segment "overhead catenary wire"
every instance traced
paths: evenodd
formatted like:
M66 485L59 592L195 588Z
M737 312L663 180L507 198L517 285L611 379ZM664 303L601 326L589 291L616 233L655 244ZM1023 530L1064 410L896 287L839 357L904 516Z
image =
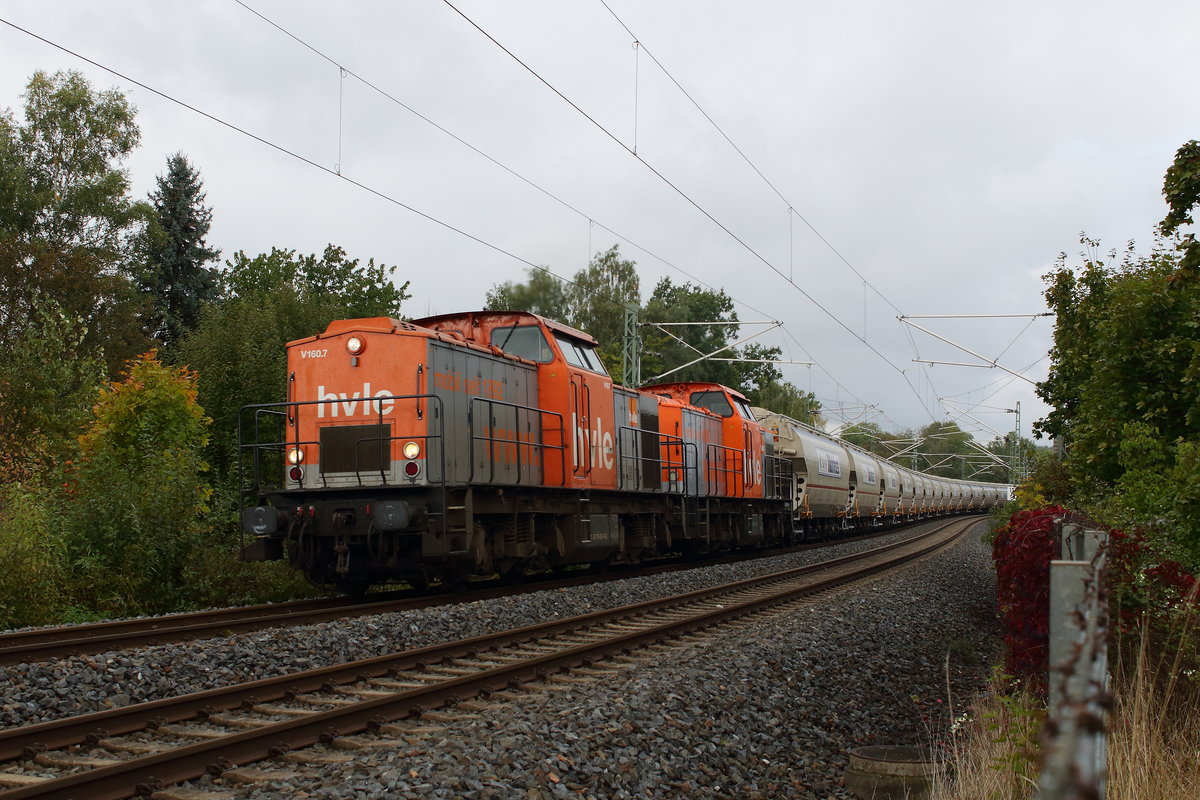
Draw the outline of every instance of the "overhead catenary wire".
M607 0L599 0L601 4L626 33L630 36L679 91L784 204L787 208L789 219L789 274L787 280L794 284L794 269L792 263L792 240L791 219L792 213L800 218L814 235L848 268L862 281L864 293L863 333L861 339L865 345L867 338L867 287L898 313L903 314L898 306L862 275L858 270L807 218L795 211L794 206L778 187L774 184L676 78L610 6ZM921 360L915 339L905 325L905 329L916 360ZM925 369L921 368L924 376L929 385L933 395L937 394L931 378ZM1001 353L1007 352L1027 329L1028 324ZM930 407L918 396L928 412Z
M671 82L745 162L786 206L790 214L795 214L826 247L867 286L897 312L902 313L898 307L876 287L868 281L836 247L824 237L806 217L795 210L794 206L789 200L732 139L712 117L659 60L645 44L616 13L605 0L598 0L613 18L638 44L645 53Z
M591 230L597 227L609 233L670 268L699 285L711 290L724 292L723 288L714 286L614 229L595 219L569 202L521 174L463 138L405 103L367 78L344 66L342 62L334 58L241 0L234 0L240 6L303 47L339 69L342 74L351 76L384 97L514 177L587 220L589 228L589 256L592 249ZM765 317L769 315L740 299L730 296L733 301L747 309ZM599 296L606 302L623 307L623 303L617 299ZM841 388L846 390L828 371L821 367L826 376ZM545 270L552 275L574 286L573 282ZM811 354L806 352L807 359L820 366ZM784 325L785 333L791 334Z
M894 370L903 375L905 371L894 363L810 294L788 277L784 273L651 164L635 152L632 148L593 117L461 10L448 0L442 2L446 5L548 89L560 98L606 136L636 160L759 261L782 278L848 334L859 341ZM918 398L928 412L928 406L918 394Z
M199 108L67 47L37 34L4 18L0 18L1 23L134 85L152 94L201 116L215 123L329 175L344 181L379 198L404 209L426 220L539 271L544 272L570 285L578 284L548 269L452 224L420 210L378 189L349 177L314 160Z
M558 274L547 268L418 209L378 189L349 177L341 172L339 168L331 168L286 147L256 134L94 59L31 31L4 18L0 18L0 22L22 33L170 102L289 157L332 176L429 221L539 271L543 272L568 285L579 286L576 282ZM618 300L596 294L597 298L618 306L624 306Z
M330 64L336 66L342 74L350 76L388 100L515 178L587 221L589 226L589 258L592 254L591 229L597 227L616 237L699 285L714 291L719 289L669 260L600 221L571 203L515 170L431 118L412 107L364 76L347 67L341 62L241 0L234 0L238 5L281 33ZM748 309L761 314L766 314L735 298L731 298ZM607 302L611 302L623 307L624 303L612 298L600 297ZM555 275L570 284L575 283Z
M382 190L342 174L338 168L331 170L315 160L248 131L232 123L208 113L162 91L153 88L142 82L99 63L67 48L58 45L21 27L7 23L12 27L43 42L121 78L150 92L243 135L253 139L286 155L344 180L348 183L436 224L521 263L533 269L543 272L568 285L575 285L574 281L556 273L552 270L493 243L472 234L460 227L426 213ZM627 239L606 226L601 226L622 238ZM692 276L688 276L700 283L705 283ZM839 389L849 392L839 383ZM342 159L339 152L339 166ZM825 373L830 373L822 368Z
M445 4L610 139L636 159L673 190L760 261L791 285L815 306L899 373L931 419L936 421L938 417L922 395L912 384L905 372L866 340L865 311L862 337L795 282L793 274L786 275L734 233L637 153L636 148L636 116L635 121L635 144L631 148L448 0L444 0ZM589 220L589 224L599 224L575 207L516 172L395 98L369 81L348 70L350 74L368 86L429 123L514 176ZM693 104L786 204L786 199L651 53L647 49L647 54ZM341 69L346 69L338 62L240 0L234 1L300 44ZM789 213L794 213L863 281L864 291L868 286L896 311L900 310L863 276L801 215L789 205ZM604 225L599 225L606 230L709 289L715 288ZM612 10L605 4L610 13L634 40L636 51L646 48ZM931 395L937 395L930 380ZM832 375L822 367L822 371L832 379ZM910 340L915 353L916 345L909 335ZM753 311L757 309L737 301ZM610 298L604 298L610 302L620 302ZM839 389L846 389L838 382Z

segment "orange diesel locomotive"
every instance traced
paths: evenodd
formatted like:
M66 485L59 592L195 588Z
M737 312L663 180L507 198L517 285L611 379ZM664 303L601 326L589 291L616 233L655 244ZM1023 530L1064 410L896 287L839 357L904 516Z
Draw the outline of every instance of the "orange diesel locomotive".
M592 336L548 319L524 312L469 312L404 322L384 317L333 322L324 333L288 344L287 402L243 408L244 529L255 538L244 554L253 561L285 557L314 581L356 593L387 579L452 586L475 574L521 574L528 570L582 563L629 563L667 552L705 552L788 538L793 529L792 461L774 455L774 438L755 418L742 394L717 384L676 383L633 389L615 385L600 362Z

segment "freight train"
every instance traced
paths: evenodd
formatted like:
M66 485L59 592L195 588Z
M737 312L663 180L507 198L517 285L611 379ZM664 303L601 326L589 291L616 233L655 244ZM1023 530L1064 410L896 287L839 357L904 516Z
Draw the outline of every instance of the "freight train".
M692 555L776 544L935 515L980 511L1007 500L1007 486L929 476L904 469L777 413L755 407L735 389L712 383L678 382L632 388L615 384L596 354L597 342L586 333L529 312L464 312L407 322L385 317L333 321L323 333L289 343L286 402L244 407L240 427L247 561L287 558L313 582L356 594L388 580L453 587L476 575L519 577L530 571L584 564L630 564L669 554Z

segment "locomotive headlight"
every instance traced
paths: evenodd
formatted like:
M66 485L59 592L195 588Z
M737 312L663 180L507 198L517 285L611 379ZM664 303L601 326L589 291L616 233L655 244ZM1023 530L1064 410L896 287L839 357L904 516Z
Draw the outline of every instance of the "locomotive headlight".
M421 449L419 443L410 441L403 446L403 454L406 459L415 459L420 455Z
M358 336L351 336L346 342L346 348L351 355L359 355L365 348L365 340Z
M300 447L295 447L288 450L287 455L288 464L296 465L300 464L304 459L304 452Z

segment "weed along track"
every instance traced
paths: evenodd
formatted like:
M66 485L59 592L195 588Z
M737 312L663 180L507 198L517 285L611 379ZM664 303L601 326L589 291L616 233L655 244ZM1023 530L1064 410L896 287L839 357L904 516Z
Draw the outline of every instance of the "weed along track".
M451 713L472 713L471 698L488 697L488 703L519 702L521 694L509 691L529 682L586 680L639 648L670 646L671 640L697 634L908 562L946 546L975 521L961 520L944 524L925 534L859 554L698 591L385 656L44 723L0 732L0 756L6 763L0 773L0 798L121 798L149 792L209 773L246 777L245 765L280 755L304 764L309 754L300 751L320 743L347 748L364 745L357 735L370 731L400 737L419 735L420 726L404 720L437 721L439 708L457 706ZM313 753L314 762L336 756Z

